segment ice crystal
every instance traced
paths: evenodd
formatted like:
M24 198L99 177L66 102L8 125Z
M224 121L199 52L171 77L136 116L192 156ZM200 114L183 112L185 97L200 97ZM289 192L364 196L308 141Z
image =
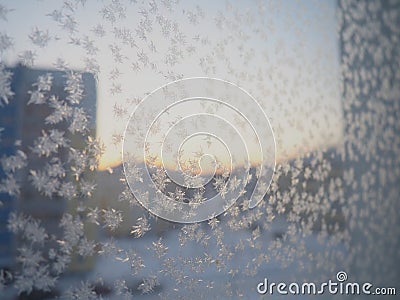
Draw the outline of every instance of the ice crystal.
M154 276L146 278L145 278L141 284L139 285L138 289L141 290L142 293L145 294L153 292L154 288L158 286L159 284L156 277Z
M38 28L34 28L29 36L29 37L33 44L38 46L42 48L46 47L51 39L51 38L48 31L39 30Z
M114 210L116 209L108 209L110 210L105 210L103 211L104 221L105 225L104 226L108 228L112 231L116 230L120 224L123 220L122 217L122 213L119 211Z
M147 232L151 229L151 228L147 219L144 215L143 217L138 218L136 225L133 226L131 232L136 238L140 238L141 237Z
M11 89L11 80L12 74L10 71L6 70L4 65L0 63L0 107L4 105L4 104L8 104L14 94Z
M13 47L14 43L13 39L11 37L4 33L0 33L0 54L9 50Z

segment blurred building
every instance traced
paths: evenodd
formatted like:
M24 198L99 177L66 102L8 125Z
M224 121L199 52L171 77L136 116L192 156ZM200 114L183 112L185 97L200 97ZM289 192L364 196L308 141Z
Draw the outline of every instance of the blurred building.
M12 73L12 80L11 87L14 95L9 104L0 109L0 127L5 128L1 134L0 157L16 154L18 150L22 150L27 156L28 165L16 174L21 187L19 196L11 196L1 192L0 197L3 204L0 208L0 268L12 266L15 255L15 245L19 241L7 229L7 221L11 211L17 211L33 217L39 220L49 235L59 236L61 232L59 225L59 220L66 211L71 210L71 202L58 196L46 197L40 194L29 181L29 170L41 170L50 159L49 157L39 157L32 152L35 140L42 135L43 130L57 129L65 132L65 137L71 140L71 146L77 149L82 149L87 142L81 134L72 134L67 130L68 126L67 122L63 121L55 125L46 124L45 118L55 110L49 106L46 100L44 104L28 104L31 98L31 91L36 90L35 86L40 76L50 75L52 79L51 88L46 94L55 96L64 100L68 95L66 88L66 72L47 69L32 69L18 65L7 70ZM82 73L83 96L78 106L84 109L89 118L88 123L90 134L95 137L96 131L96 84L94 76L89 73ZM68 155L69 149L65 147L58 150L57 157L64 164L64 168L68 171ZM5 177L4 170L0 169L0 179Z

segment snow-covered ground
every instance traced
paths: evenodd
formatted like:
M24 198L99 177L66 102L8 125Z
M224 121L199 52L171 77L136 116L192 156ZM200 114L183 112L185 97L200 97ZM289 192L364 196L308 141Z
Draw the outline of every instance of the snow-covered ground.
M163 296L167 299L224 299L228 297L233 298L254 299L265 298L282 298L282 295L275 294L262 296L257 293L257 284L267 278L271 281L278 282L302 282L306 277L315 278L316 284L320 278L316 274L312 274L315 269L305 257L309 255L315 257L329 250L327 244L317 240L317 235L311 234L305 238L295 237L303 240L307 254L285 266L271 255L270 261L254 268L256 272L250 275L242 274L247 267L256 266L255 260L262 253L268 254L268 246L275 241L281 241L283 249L290 248L290 241L281 240L280 236L286 231L287 223L283 217L273 221L270 232L262 232L258 240L262 248L254 251L247 248L228 261L223 271L218 272L214 262L210 265L204 263L202 273L183 266L176 267L183 271L183 283L177 283L176 278L163 271L171 271L162 263L168 258L185 257L189 260L205 256L205 249L196 242L189 242L182 246L178 243L179 229L174 229L167 232L162 238L162 244L168 248L167 254L159 259L152 248L152 243L158 241L160 237L149 234L139 239L127 238L110 239L121 251L119 255L114 253L98 257L94 268L90 273L80 276L66 276L61 279L58 286L62 294L70 287L79 286L84 281L97 284L106 287L102 296L105 299L120 299L123 297L117 294L115 287L118 281L125 280L126 284L132 293L134 299L155 299ZM234 232L227 230L224 234L224 246L233 247L238 244L239 240L246 241L252 238L251 231L244 231ZM129 253L133 250L143 261L144 266L137 275L132 274L130 262L125 259L124 252ZM156 276L158 282L153 292L144 294L138 289L144 278L150 278ZM206 255L216 258L218 255L215 243L210 243ZM187 288L189 281L193 281L193 291ZM334 245L340 251L345 251L343 245ZM302 296L296 295L296 298L307 299L311 296ZM228 274L231 269L239 272L234 275ZM336 274L332 274L329 279L335 279ZM299 268L298 265L304 265L304 269ZM280 257L286 254L280 253Z

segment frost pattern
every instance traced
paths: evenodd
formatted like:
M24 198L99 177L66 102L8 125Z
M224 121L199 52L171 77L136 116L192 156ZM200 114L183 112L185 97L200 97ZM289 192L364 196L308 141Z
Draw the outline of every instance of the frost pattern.
M76 299L120 298L128 299L150 295L163 299L194 298L255 298L256 283L276 272L289 281L316 281L331 278L340 268L361 282L367 281L383 286L399 286L400 236L399 218L400 146L400 45L399 32L400 6L397 1L338 1L338 38L340 42L340 87L313 82L303 70L309 70L314 75L331 73L324 63L334 58L321 54L306 61L294 61L288 53L298 55L311 49L301 41L306 38L312 18L323 18L327 3L311 1L296 8L296 19L274 1L256 1L251 9L244 9L241 4L228 1L213 12L205 5L170 0L156 1L131 1L112 0L97 3L95 10L89 1L63 1L45 13L48 23L33 24L25 37L30 46L20 49L19 36L10 36L5 29L17 10L11 3L0 4L0 86L1 132L0 210L14 200L18 205L1 225L13 235L15 248L11 265L0 270L0 295L48 295ZM270 189L260 205L250 210L247 198L231 207L224 215L199 224L171 224L158 219L142 209L127 187L121 168L111 166L99 171L99 164L108 149L119 151L123 138L122 120L127 121L131 111L147 93L160 84L196 75L218 77L249 87L256 99L272 99L276 111L272 123L280 156ZM6 121L20 90L13 87L14 69L10 65L15 54L22 70L41 69L37 62L53 44L76 52L83 64L82 71L70 66L62 54L51 62L55 71L34 75L27 88L23 109L27 116L41 113L41 118L35 136L12 138ZM89 72L111 104L107 126L111 127L110 143L106 145L97 137L94 122L100 122L87 104L89 82L84 78ZM45 206L61 208L52 223L40 215L30 197L37 199ZM153 159L154 177L162 191L171 183ZM217 192L224 193L227 174L223 173L212 183ZM143 177L133 156L128 174L139 180ZM141 83L128 80L133 75L158 83L141 88ZM187 195L179 188L168 192L177 201L185 201ZM337 127L343 127L342 140L334 145L329 144ZM91 269L89 275L76 276L72 285L65 274ZM311 89L317 92L303 103L295 102L299 95ZM82 17L89 11L98 18L88 19L91 29L85 30ZM340 111L328 99L338 95L342 98ZM292 45L284 39L285 31L297 33ZM195 204L205 200L201 190L191 196ZM318 6L321 16L310 14L309 5ZM281 14L285 23L281 27L271 16ZM310 140L326 146L313 149ZM294 79L282 72L286 68L290 69ZM290 139L293 154L287 153ZM299 119L295 116L305 114L307 118ZM197 61L187 68L187 61Z

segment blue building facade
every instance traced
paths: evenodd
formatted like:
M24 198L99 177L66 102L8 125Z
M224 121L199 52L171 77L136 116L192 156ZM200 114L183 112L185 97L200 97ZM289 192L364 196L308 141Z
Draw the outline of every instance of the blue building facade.
M14 174L20 186L19 194L11 194L4 192L0 192L0 269L13 268L16 244L19 240L7 228L7 224L10 214L14 211L26 214L38 219L49 234L60 235L58 223L61 217L67 210L67 201L58 196L52 197L44 197L33 187L29 180L29 170L41 169L48 159L39 157L33 154L32 149L35 140L41 135L43 130L57 129L67 132L68 124L64 122L60 122L55 125L46 124L45 119L52 112L52 108L46 104L27 104L31 98L30 91L35 90L35 84L40 76L49 75L53 78L49 94L65 100L68 95L66 88L66 72L46 69L31 69L19 65L5 70L12 73L11 88L14 95L8 104L0 107L0 128L2 128L0 143L0 159L14 155L20 150L27 155L27 166ZM83 89L83 95L79 105L89 115L88 125L91 135L96 135L96 82L94 76L89 73L81 73ZM79 148L86 144L82 136L69 134L68 138L74 140L74 147ZM64 162L68 160L68 149L60 149L57 155ZM0 181L5 179L7 175L4 169L0 164Z

